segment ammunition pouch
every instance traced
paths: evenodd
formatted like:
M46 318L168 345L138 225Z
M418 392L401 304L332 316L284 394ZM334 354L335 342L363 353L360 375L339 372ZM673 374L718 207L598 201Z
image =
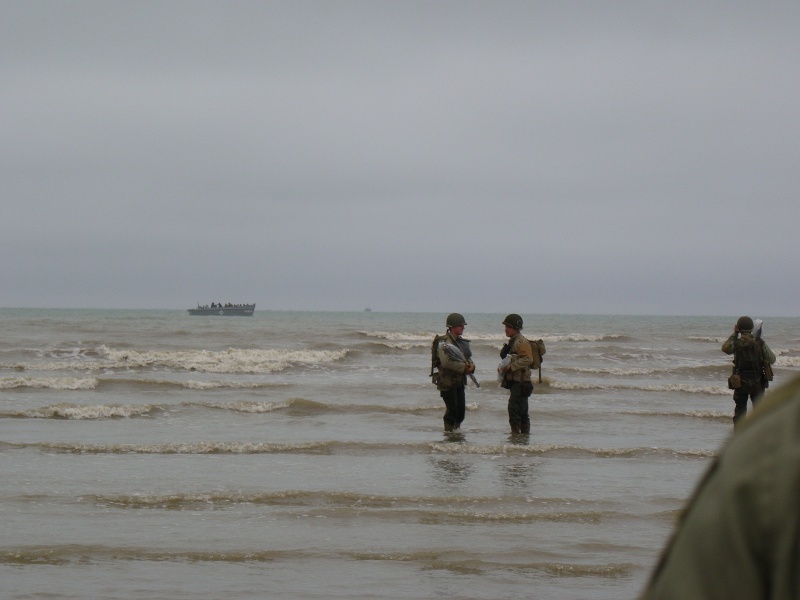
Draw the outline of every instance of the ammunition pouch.
M729 389L734 390L741 388L742 383L741 376L737 373L733 373L728 379L728 385Z

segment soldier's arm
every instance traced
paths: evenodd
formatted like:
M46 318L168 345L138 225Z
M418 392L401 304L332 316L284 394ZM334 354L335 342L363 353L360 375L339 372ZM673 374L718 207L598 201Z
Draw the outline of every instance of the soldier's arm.
M766 342L763 342L763 356L766 361L770 364L774 364L776 361L776 357L773 351L769 347Z
M526 340L519 339L515 344L512 355L512 358L510 366L512 371L517 371L529 368L533 362L533 358L530 345Z
M738 334L734 333L723 343L721 348L723 352L729 355L734 353L735 342Z

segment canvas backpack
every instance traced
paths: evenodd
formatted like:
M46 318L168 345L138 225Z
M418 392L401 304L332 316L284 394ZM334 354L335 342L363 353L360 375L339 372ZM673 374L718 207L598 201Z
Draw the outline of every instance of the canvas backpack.
M543 356L546 352L545 344L541 338L537 340L529 340L529 345L530 343L533 359L533 361L530 367L532 370L539 369L543 360Z
M734 361L737 371L751 372L759 375L762 373L763 357L760 344L761 340L757 340L748 336L749 337L742 337L738 340L734 357Z

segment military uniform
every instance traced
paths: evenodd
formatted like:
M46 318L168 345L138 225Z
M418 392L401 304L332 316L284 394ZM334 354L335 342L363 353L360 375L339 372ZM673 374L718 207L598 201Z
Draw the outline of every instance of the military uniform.
M722 351L729 355L733 355L735 368L741 379L741 386L734 390L733 397L735 404L733 420L735 425L747 414L748 399L751 400L754 408L762 397L767 383L765 379L763 363L775 364L776 357L764 340L755 338L752 333L753 321L748 317L741 317L737 323L737 327L734 332L722 345Z
M797 600L800 596L800 376L771 394L735 431L701 482L682 517L678 528L660 561L643 596L643 600Z
M528 401L533 389L530 367L533 363L533 355L530 343L519 331L522 326L522 320L518 315L512 314L507 317L503 324L513 327L516 331L501 352L501 357L509 356L511 360L503 377L502 386L510 390L508 405L508 415L512 433L530 433L530 422L528 410Z
M467 373L474 371L474 366L471 360L471 352L468 341L458 336L454 336L449 327L447 333L439 339L438 346L436 350L438 358L438 375L436 384L446 408L443 418L445 431L451 431L459 429L465 417L465 390ZM449 343L459 348L468 362L455 361L443 350L443 343ZM448 316L448 327L465 324L462 316L456 312Z

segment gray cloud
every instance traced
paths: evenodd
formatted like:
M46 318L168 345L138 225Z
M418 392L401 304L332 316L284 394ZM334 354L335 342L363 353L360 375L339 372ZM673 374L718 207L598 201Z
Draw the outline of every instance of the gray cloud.
M798 314L797 213L800 79L795 64L800 44L793 29L800 12L796 3L757 3L433 2L0 2L0 129L0 170L3 306L183 307L198 301L257 301L260 308L425 310L464 311Z

